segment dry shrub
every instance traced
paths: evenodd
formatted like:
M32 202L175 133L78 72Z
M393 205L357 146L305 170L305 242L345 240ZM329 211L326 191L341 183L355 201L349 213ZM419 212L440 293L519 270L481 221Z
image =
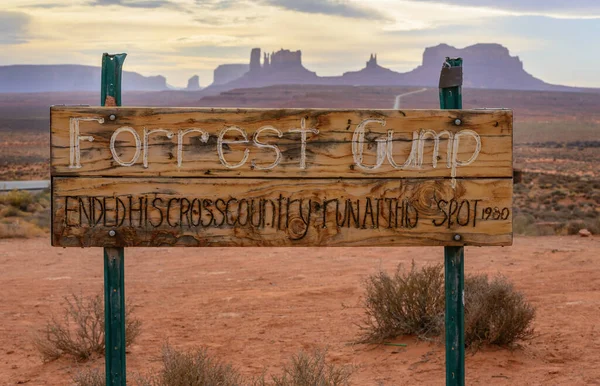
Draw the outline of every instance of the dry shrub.
M532 236L537 235L537 231L535 223L535 218L530 214L518 214L513 217L513 230L515 234L521 235Z
M0 196L0 239L7 238L28 238L42 235L49 229L50 219L50 207L49 192L45 191L34 194L24 191L14 190Z
M600 234L600 218L587 218L583 220L574 220L570 221L565 225L564 230L566 234L571 235L577 235L580 230L585 229L589 230L593 234Z
M217 385L222 386L235 386L245 384L239 372L232 365L224 363L210 356L206 349L202 348L187 352L178 351L167 345L163 348L162 357L163 367L158 374L148 379L139 379L139 383L146 386L178 386L182 385L191 386Z
M0 197L0 203L12 206L26 212L28 206L35 200L32 194L26 191L20 190L13 190L1 196Z
M310 355L302 352L292 357L291 361L282 369L282 374L273 376L268 381L264 374L260 377L252 379L246 379L240 375L239 371L230 364L221 361L213 357L203 348L186 352L178 351L167 345L163 349L162 357L163 367L158 373L150 377L138 377L137 384L145 386L203 386L207 385L234 386L339 386L349 385L349 379L352 373L352 368L345 366L337 366L326 362L326 351L316 351Z
M35 225L31 223L23 221L15 221L7 224L5 223L0 223L0 239L19 238L27 238L39 236L44 234L44 231Z
M79 361L87 360L94 354L103 354L105 345L104 306L102 295L87 297L72 294L64 298L65 302L63 309L63 318L60 320L53 316L51 320L47 322L43 333L34 337L34 344L46 362L54 360L64 355L72 356ZM132 305L127 305L125 318L126 338L126 346L131 345L138 336L141 330L141 322L131 315L133 309Z
M531 339L534 331L532 325L535 314L535 308L525 300L523 294L515 290L513 286L506 278L499 276L489 280L487 275L474 275L467 277L465 284L465 345L470 346L478 346L484 344L506 346L513 344L517 341Z
M362 327L364 334L359 341L365 343L383 343L384 340L403 335L413 335L423 338L439 335L443 330L444 316L444 285L443 266L440 264L417 269L413 261L410 271L406 271L400 264L393 277L383 270L371 276L365 282L366 292L364 306L366 310L365 326Z
M362 343L381 343L386 340L405 335L414 335L421 338L443 335L444 325L445 300L443 265L426 266L417 270L413 262L412 269L406 273L400 265L393 278L384 271L371 275L366 282L365 310L366 316L362 335L358 341ZM476 275L465 278L465 345L476 346L483 344L506 346L533 337L532 323L535 315L535 308L503 277L495 277L490 281L486 275Z
M345 366L337 366L326 362L326 351L315 351L312 355L302 352L293 356L290 363L283 368L283 372L281 376L272 376L272 382L274 386L340 386L349 384L349 379L352 373L352 368Z
M73 378L73 380L76 386L106 386L106 381L105 374L98 369L88 369L77 372Z
M18 208L11 205L7 205L9 206L3 206L5 207L0 210L0 218L21 217L26 217L27 213L23 211L22 211Z

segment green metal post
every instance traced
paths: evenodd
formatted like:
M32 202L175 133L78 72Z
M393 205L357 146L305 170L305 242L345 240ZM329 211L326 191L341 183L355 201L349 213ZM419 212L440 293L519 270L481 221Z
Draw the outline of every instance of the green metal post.
M445 339L446 361L446 385L461 386L465 385L465 355L464 332L464 247L446 246L444 250L445 272ZM440 83L440 109L462 109L462 58L453 59L447 58L443 68Z
M126 53L111 55L104 53L102 57L101 91L101 106L121 106L121 94L122 72L122 66L127 55Z
M105 247L104 252L105 330L105 360L106 386L126 386L125 332L125 298L124 275L124 247ZM105 53L102 58L101 106L121 106L121 79L122 67L126 54L109 55Z

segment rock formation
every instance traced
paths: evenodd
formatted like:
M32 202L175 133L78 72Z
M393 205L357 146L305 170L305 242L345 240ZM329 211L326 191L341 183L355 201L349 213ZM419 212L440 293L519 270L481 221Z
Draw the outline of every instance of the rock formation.
M426 48L424 52L422 65L410 72L404 74L407 84L431 86L435 85L435 81L439 74L440 68L446 57L462 57L464 61L464 87L475 88L508 89L523 90L547 90L559 88L564 89L560 86L549 85L526 72L521 61L518 57L510 56L508 49L498 44L478 44L460 49L444 44L438 46Z
M249 64L224 64L219 66L214 70L213 79L213 85L221 85L232 81L239 78L249 71Z
M271 53L270 58L270 66L267 65L268 69L274 71L285 71L291 69L296 69L301 68L307 71L302 65L301 58L301 52L300 50L292 52L292 51L286 49L282 49L278 51Z
M187 88L186 86L186 91L196 91L200 90L199 80L199 76L197 75L193 75L188 81Z
M342 75L341 80L343 84L356 85L388 85L397 83L400 74L377 64L377 54L371 54L370 59L366 62L366 66L362 70L351 72L347 72Z
M249 70L240 77L225 84L218 81L215 70L215 82L207 88L209 92L215 92L233 88L250 87L258 87L277 84L310 84L319 83L319 78L316 73L308 70L302 65L301 58L301 51L291 51L286 49L282 49L276 52L270 54L266 53L263 56L263 64L260 63L261 53L261 48L254 48L251 50Z
M250 62L249 67L249 71L250 73L255 74L260 72L262 67L261 66L260 62L261 50L260 48L253 48L251 52Z

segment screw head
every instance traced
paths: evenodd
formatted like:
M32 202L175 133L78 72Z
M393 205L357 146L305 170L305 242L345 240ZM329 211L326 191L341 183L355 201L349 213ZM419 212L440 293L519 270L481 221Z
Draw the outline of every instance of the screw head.
M117 233L113 230L110 230L108 233L110 237L114 237L116 234Z
M456 126L460 126L462 123L462 121L461 120L457 118L454 122Z
M456 241L460 241L462 239L461 235L457 234L456 233L453 237L454 240Z
M113 114L112 113L109 117L109 120L114 121L116 118L117 117Z

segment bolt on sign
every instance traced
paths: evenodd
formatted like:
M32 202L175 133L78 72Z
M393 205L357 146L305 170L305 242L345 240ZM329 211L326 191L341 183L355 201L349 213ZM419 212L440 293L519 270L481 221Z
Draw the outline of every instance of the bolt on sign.
M349 110L74 107L52 107L51 113L52 244L64 247L197 246L299 246L510 245L512 241L512 110Z

